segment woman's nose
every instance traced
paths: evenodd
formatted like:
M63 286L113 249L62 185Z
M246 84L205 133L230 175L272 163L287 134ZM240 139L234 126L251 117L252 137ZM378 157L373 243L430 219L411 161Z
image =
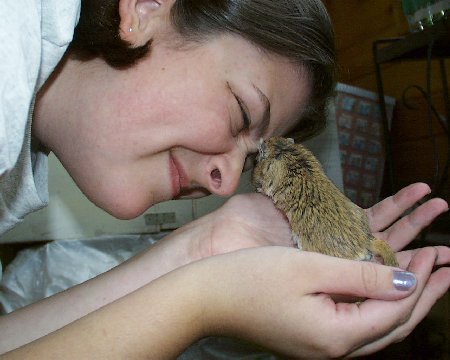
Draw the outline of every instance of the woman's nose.
M236 148L226 154L213 155L209 164L208 171L209 171L208 190L212 193L221 196L228 196L233 194L237 189L244 165L247 153L240 149Z

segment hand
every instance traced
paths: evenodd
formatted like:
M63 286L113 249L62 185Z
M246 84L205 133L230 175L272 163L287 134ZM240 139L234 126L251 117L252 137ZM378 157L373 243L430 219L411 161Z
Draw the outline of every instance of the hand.
M263 195L254 193L234 196L222 207L207 216L203 225L211 226L209 239L200 243L202 257L224 253L244 248L273 245L293 247L290 229L287 220L281 212L277 210L270 199ZM369 219L369 224L375 237L382 239L388 242L395 251L400 250L415 238L417 234L432 222L435 218L448 209L447 203L441 199L432 199L423 204L410 214L397 221L400 216L417 202L430 193L430 189L427 184L418 183L409 186L401 190L396 194L382 201L366 211Z
M433 265L448 265L450 261L450 250L444 246L419 250L401 252L397 253L401 267L416 273L418 285L412 296L400 301L385 302L373 299L391 300L392 292L388 291L381 283L379 271L369 265L367 272L359 270L352 264L352 275L347 276L339 270L334 271L324 263L314 276L317 280L317 284L331 279L331 283L340 284L339 279L345 278L349 281L349 276L360 278L359 288L356 286L350 290L341 285L334 288L324 288L319 292L361 296L370 298L358 308L356 304L335 304L328 295L322 294L312 312L323 313L336 317L340 317L340 321L323 319L317 320L323 324L323 336L319 332L315 333L318 339L325 340L318 347L317 342L306 343L304 349L300 350L301 341L296 340L295 344L299 352L305 351L303 356L319 356L304 350L314 345L322 356L341 356L347 354L354 356L366 355L377 351L393 342L401 340L408 335L429 311L437 299L448 290L450 283L450 273L448 268L442 268L432 273ZM431 199L401 219L397 220L405 211L431 191L426 184L414 184L400 191L395 195L386 199L367 211L371 228L376 237L386 240L397 251L414 239L418 233L444 211L448 210L448 205L441 199ZM251 235L258 232L251 228L261 226L263 244L276 245L272 239L282 239L274 226L279 226L283 232L286 246L291 246L289 232L283 227L288 224L278 211L271 215L269 211L270 205L265 197L259 199L254 196L237 197L235 203L226 203L230 207L221 209L229 211L230 224L239 223L239 217L233 218L236 209L242 209L239 204L247 204L244 213L250 208L252 216L240 220L243 229L252 229ZM358 320L360 329L345 327ZM289 313L282 305L282 300L276 308L281 309L282 313ZM249 245L259 246L252 235ZM299 279L304 281L306 272L300 272ZM265 339L261 344L268 346L271 340ZM279 258L273 266L278 267L282 262ZM274 216L275 221L268 220L265 216ZM265 288L271 288L268 281ZM254 288L256 284L250 284L249 287ZM311 253L304 256L317 256ZM331 341L325 341L327 335ZM357 266L368 266L366 263ZM251 340L258 341L251 336Z
M437 198L428 201L418 207L410 213L396 221L402 214L425 196L432 192L427 184L417 183L400 190L397 194L386 199L367 210L370 226L375 236L388 242L394 251L398 251L408 244L439 215L448 210L448 205L444 200ZM352 356L359 356L378 351L393 342L404 339L427 314L436 301L448 290L450 281L450 269L446 267L431 273L422 286L422 291L420 295L415 293L414 297L406 299L410 302L411 312L407 314L402 324L383 336L353 352ZM438 247L397 252L397 258L401 268L413 271L415 264L422 262L422 267L427 259L431 266L441 266L450 264L450 251L448 247L438 246ZM434 263L430 260L435 259Z
M353 356L367 355L403 338L415 327L431 306L450 286L450 269L442 268L432 274L433 266L450 263L450 252L448 248L435 249L429 248L416 252L412 257L407 270L414 272L418 284L407 291L398 290L393 286L394 269L380 264L345 260L283 247L260 247L209 258L195 264L203 277L199 284L204 293L201 300L202 318L205 322L204 334L241 337L281 353L289 357L304 358ZM340 294L370 298L360 305L350 303L335 303L328 294Z
M366 210L369 220L369 225L375 237L382 239L388 242L394 251L399 251L410 242L439 215L448 210L448 204L443 200L438 198L432 199L419 206L409 214L399 219L402 214L413 206L424 197L431 193L429 186L423 183L415 183L404 188L394 195L385 199L371 208Z
M230 199L220 208L214 212L204 217L204 225L210 226L209 238L204 242L200 244L203 248L203 257L230 252L241 249L262 246L280 246L293 247L290 228L287 220L283 214L277 209L269 198L263 195L255 193L235 195Z

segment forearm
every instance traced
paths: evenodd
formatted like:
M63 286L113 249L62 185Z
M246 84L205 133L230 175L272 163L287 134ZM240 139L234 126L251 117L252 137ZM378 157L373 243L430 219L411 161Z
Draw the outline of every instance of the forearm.
M192 249L197 248L196 242L201 240L202 234L197 231L202 227L189 225L174 232L161 241L154 245L148 250L138 255L119 266L91 280L48 298L7 315L0 317L0 327L2 335L0 339L0 354L23 345L50 333L132 292L164 274L196 259Z
M200 300L191 273L183 269L164 276L120 299L99 309L61 329L38 340L5 355L5 359L46 359L50 358L69 359L86 359L90 358L101 359L138 359L145 358L166 359L173 358L193 342L202 336L202 323L198 321L201 311Z

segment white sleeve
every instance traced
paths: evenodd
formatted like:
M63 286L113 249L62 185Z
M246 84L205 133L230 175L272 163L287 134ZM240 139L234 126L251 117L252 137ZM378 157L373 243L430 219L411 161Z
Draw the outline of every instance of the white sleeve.
M15 166L22 147L30 106L34 93L39 70L41 54L40 21L40 2L35 0L0 0L0 59L2 59L0 63L0 174L4 174Z

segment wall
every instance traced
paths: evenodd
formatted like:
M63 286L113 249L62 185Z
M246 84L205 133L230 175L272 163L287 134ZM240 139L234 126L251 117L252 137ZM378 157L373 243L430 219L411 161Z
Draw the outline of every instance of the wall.
M338 81L377 92L374 63L372 53L372 44L377 39L397 37L408 33L407 23L402 13L399 0L386 0L382 1L364 0L333 0L326 3L334 23L337 40L339 75ZM401 101L404 90L410 85L418 85L426 89L426 61L413 61L382 65L385 93L396 98L397 103L392 133L394 143L393 150L393 158L395 169L395 178L399 187L419 180L433 184L434 166L433 148L429 133L429 127L426 116L425 101L417 90L408 91L409 104L414 104L418 109L414 110L409 109ZM433 99L439 112L444 115L441 85L438 62L434 61L432 69L433 73L432 81ZM433 119L433 128L436 134L436 140L442 164L448 156L448 144L442 126L437 120ZM449 201L450 186L447 181L443 195ZM448 76L450 73L450 61L447 61L446 67Z

